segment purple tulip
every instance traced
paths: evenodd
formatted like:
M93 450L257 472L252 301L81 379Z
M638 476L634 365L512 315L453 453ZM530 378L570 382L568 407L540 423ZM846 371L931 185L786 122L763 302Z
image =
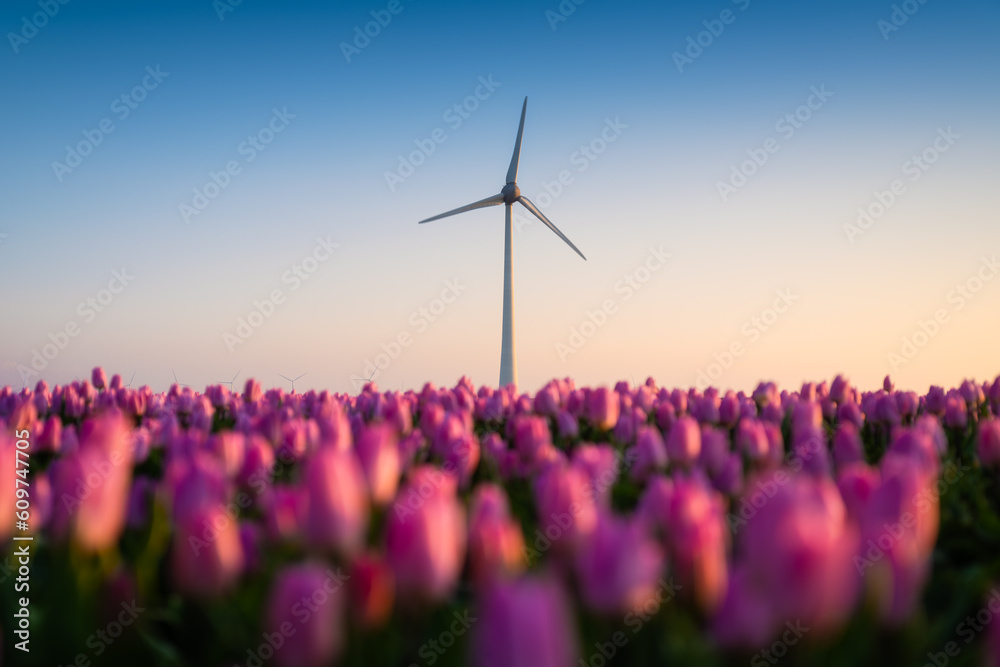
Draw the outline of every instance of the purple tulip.
M587 478L590 488L594 490L594 497L603 506L609 506L612 488L617 480L622 469L628 462L616 449L606 444L597 445L586 443L575 448L573 452L571 462L573 466L583 471ZM632 469L639 464L637 460ZM636 460L632 455L631 460Z
M721 425L730 428L735 425L740 416L740 406L739 401L735 393L730 390L721 400L719 407L719 420Z
M632 448L634 463L629 471L630 477L634 480L639 481L644 480L651 473L665 469L667 464L667 453L663 439L658 429L650 426L642 426L639 430L636 445Z
M730 453L730 443L727 434L710 425L703 425L701 431L701 449L698 460L700 465L711 475L718 473L724 465Z
M600 513L595 530L583 540L576 554L575 564L583 600L590 609L601 614L624 614L638 607L654 596L664 565L664 555L658 545L647 537L641 523L606 513Z
M833 449L834 461L839 468L852 463L864 461L864 454L862 442L857 428L850 422L843 422L836 430L833 440Z
M717 473L712 478L713 484L717 491L725 495L733 496L739 493L742 488L744 472L743 467L743 461L741 457L738 453L734 452L728 455L724 463Z
M560 410L556 418L559 435L560 437L573 440L579 436L579 424L576 417L565 410Z
M954 429L962 430L966 428L968 420L968 412L966 402L961 396L956 395L952 395L946 398L944 422L949 428Z
M342 652L345 641L345 577L321 564L305 563L290 566L279 572L272 586L266 610L265 633L268 637L280 639L274 649L275 662L282 667L322 667L332 662Z
M329 448L318 451L309 462L306 474L306 486L308 497L308 512L305 529L308 542L317 549L335 551L347 557L357 554L364 545L370 511L367 487L362 469L354 452L344 452Z
M102 390L106 387L107 381L106 373L102 367L95 367L92 371L92 384L97 389Z
M474 664L484 667L575 667L578 659L575 625L569 604L561 585L555 578L545 575L537 576L531 575L507 582L501 582L490 588L482 597L478 613L478 620L473 629L473 646Z
M837 375L832 382L829 395L832 400L839 405L850 399L851 393L851 388L849 380L845 378L841 375Z

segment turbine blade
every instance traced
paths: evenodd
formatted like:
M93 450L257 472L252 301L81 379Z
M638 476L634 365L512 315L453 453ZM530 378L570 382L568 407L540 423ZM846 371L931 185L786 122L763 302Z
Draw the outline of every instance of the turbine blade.
M587 259L580 250L549 220L540 211L532 202L522 195L518 200L523 205L565 242L578 254L585 260Z
M526 96L522 108L522 112L514 150L507 174L506 181L508 184L516 182L517 173L522 140L526 111L527 98Z
M499 205L503 203L503 197L500 193L493 196L430 218L421 221L417 224L422 224L428 222L484 207Z

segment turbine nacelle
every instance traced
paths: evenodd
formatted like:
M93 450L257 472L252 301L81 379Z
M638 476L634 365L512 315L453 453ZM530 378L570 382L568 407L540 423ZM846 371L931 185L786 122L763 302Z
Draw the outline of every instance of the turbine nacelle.
M521 195L520 190L516 183L507 183L502 189L500 194L503 198L504 204L511 205L518 201Z

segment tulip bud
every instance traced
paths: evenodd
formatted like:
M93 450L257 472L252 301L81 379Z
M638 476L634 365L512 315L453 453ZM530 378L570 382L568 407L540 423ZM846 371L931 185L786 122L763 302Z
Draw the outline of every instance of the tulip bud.
M272 642L276 662L279 667L324 667L337 658L343 650L344 638L345 577L319 564L306 563L290 566L278 573L273 583L268 602L264 624L266 636L278 640Z

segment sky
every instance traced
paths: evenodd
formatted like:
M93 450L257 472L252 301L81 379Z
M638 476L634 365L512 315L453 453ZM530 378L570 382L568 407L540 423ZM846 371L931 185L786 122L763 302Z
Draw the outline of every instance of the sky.
M0 386L82 379L97 365L160 391L176 380L194 387L253 376L266 386L311 388L356 392L359 377L372 377L382 390L453 384L465 374L477 384L497 384L500 354L504 221L498 206L418 226L417 221L497 193L503 185L524 97L529 98L518 180L521 189L585 254L586 262L522 208L515 215L513 282L519 388L532 392L553 377L573 377L580 386L641 381L750 390L763 379L791 389L841 373L872 390L890 373L898 387L917 390L1000 374L999 224L1000 5L995 0L614 2L608 0L478 3L420 0L320 2L249 0L102 1L6 0L0 6L0 69L5 123L0 174Z

